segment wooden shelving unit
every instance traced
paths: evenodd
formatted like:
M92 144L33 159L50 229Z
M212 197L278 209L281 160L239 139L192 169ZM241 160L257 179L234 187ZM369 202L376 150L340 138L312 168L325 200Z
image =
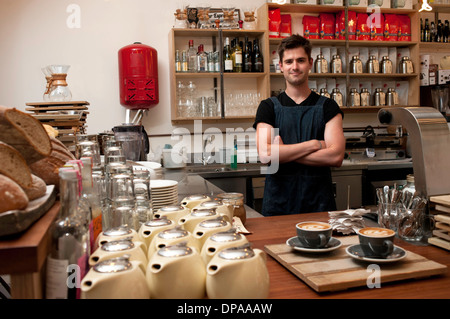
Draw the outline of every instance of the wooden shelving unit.
M344 10L349 10L361 13L367 13L367 7L350 7L322 5L287 4L281 5L274 3L264 3L257 11L257 30L225 30L173 29L169 32L171 88L171 118L173 123L188 123L200 119L210 123L233 121L231 122L252 121L255 116L230 116L226 114L226 106L224 102L224 92L236 82L241 81L256 82L257 91L263 100L271 95L272 80L281 81L283 74L270 72L270 65L271 47L275 47L281 42L282 38L269 38L268 13L269 9L279 8L283 14L299 15L304 14L335 13ZM260 48L264 58L264 73L183 73L175 72L175 50L186 50L189 39L209 40L216 50L223 50L223 37L246 37L253 38L259 38ZM348 87L348 81L355 79L365 79L399 81L408 81L410 88L408 92L408 106L419 106L420 102L419 89L420 82L418 73L420 64L419 53L419 34L415 31L419 29L419 15L416 9L401 9L381 8L380 12L384 14L388 13L403 14L410 16L412 34L411 41L382 41L334 40L315 39L311 41L314 47L342 47L347 49L353 47L368 47L409 48L411 59L415 69L413 74L353 74L346 72L339 74L311 74L309 78L314 79L328 78L345 79ZM197 80L202 81L210 81L210 86L215 89L218 95L218 100L221 104L221 114L216 117L200 117L182 118L178 116L176 104L176 86L178 81ZM377 112L381 107L347 107L342 107L344 112ZM448 7L450 13L450 6L445 6L445 11ZM180 40L184 47L180 47Z
M411 9L403 9L381 8L380 12L384 14L390 13L397 14L404 14L410 16L412 34L411 41L373 41L322 39L312 39L310 40L313 47L341 47L347 49L353 47L382 47L409 48L411 59L415 68L414 73L410 74L367 74L369 73L356 74L345 72L339 74L327 73L322 74L312 73L308 76L312 79L322 79L327 78L346 79L347 88L351 79L395 80L404 80L409 82L409 87L413 89L409 89L408 96L408 106L418 106L420 101L419 90L414 89L419 87L419 67L420 63L419 54L419 34L414 31L419 29L418 14L417 10ZM306 14L335 13L346 9L342 6L291 4L280 5L273 3L266 3L258 9L259 24L259 29L268 29L268 13L269 9L279 8L282 14L290 14L294 16ZM352 107L342 106L344 112L360 113L371 112L376 112L381 108L376 106L362 107ZM268 38L268 49L265 53L266 56L270 56L270 46L275 47L281 42L282 38ZM283 74L270 72L268 76L269 80L269 89L272 85L272 80L283 78ZM347 10L359 13L367 13L367 7L358 7L350 6Z

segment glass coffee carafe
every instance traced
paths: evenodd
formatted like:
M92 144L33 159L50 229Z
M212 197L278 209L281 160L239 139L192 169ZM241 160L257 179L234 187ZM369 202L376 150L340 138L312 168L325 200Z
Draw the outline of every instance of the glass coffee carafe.
M52 102L69 101L71 100L72 96L71 92L66 81L67 73L71 65L50 65L43 70L50 87L48 94L48 100ZM47 100L47 90L44 95L44 100ZM45 73L48 72L49 76Z

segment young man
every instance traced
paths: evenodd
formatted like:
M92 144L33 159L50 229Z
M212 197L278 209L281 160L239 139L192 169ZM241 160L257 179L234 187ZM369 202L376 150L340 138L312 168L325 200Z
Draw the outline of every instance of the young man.
M257 111L255 123L258 152L261 162L265 163L279 161L279 170L275 173L266 175L262 214L266 216L274 215L329 211L336 210L330 167L340 167L344 158L345 142L342 124L343 114L335 101L317 94L309 89L308 76L313 64L311 56L311 43L300 35L292 35L291 37L283 39L278 49L281 70L286 80L286 90L278 96L261 101Z

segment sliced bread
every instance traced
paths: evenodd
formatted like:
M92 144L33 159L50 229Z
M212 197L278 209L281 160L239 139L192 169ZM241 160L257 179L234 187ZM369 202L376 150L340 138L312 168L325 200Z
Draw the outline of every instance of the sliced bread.
M35 162L50 155L52 149L50 139L42 124L35 118L29 114L25 113L14 108L10 108L0 105L0 140L10 145L15 148L20 152L27 163L30 164Z
M31 187L32 183L31 171L25 160L21 154L13 147L5 143L0 141L0 173L12 179L23 188Z
M29 201L27 196L23 189L13 180L6 176L0 174L0 214L12 210L22 210L27 208Z

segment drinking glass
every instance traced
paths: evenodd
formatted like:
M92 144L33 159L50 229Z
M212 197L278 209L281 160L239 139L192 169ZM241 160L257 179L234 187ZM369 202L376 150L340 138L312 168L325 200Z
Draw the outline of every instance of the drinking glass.
M422 240L422 239L430 237L435 226L435 221L433 216L429 216L426 212L425 207L421 208L412 209L401 206L399 209L397 228L398 236L404 240L417 242Z
M101 166L101 161L99 144L97 139L97 135L80 134L76 135L75 155L78 160L82 157L91 157L92 161L93 167Z
M150 178L150 172L147 170L134 169L134 176L133 180L135 197L138 200L149 200L151 199Z

